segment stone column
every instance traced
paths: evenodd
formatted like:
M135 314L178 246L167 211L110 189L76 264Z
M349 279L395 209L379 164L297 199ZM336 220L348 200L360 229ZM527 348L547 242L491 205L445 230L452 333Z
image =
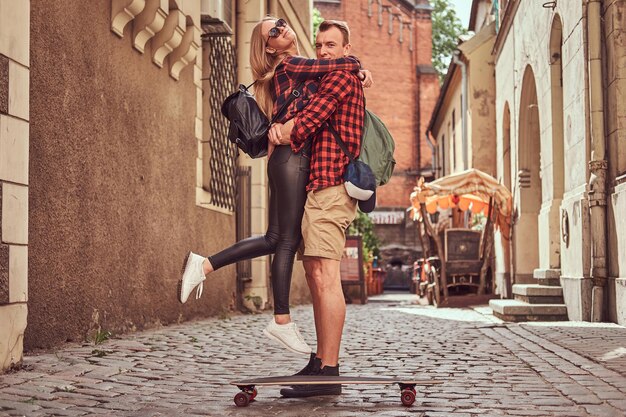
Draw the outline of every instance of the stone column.
M22 361L23 347L23 337L26 326L27 314L28 212L29 123L29 67L30 1L0 0L0 220L0 372L18 364Z

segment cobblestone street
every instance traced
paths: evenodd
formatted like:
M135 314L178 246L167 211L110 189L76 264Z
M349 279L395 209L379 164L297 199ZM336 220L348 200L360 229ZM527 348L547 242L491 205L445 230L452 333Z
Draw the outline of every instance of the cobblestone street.
M626 328L611 324L567 323L505 324L488 314L488 309L438 309L406 303L372 302L364 306L349 305L342 349L341 374L371 376L412 376L442 380L445 384L418 390L417 400L411 408L402 407L398 387L375 385L346 385L342 396L304 399L282 399L278 387L260 387L256 401L246 408L236 408L232 400L238 389L226 383L232 379L294 373L305 364L305 359L268 344L261 331L272 315L234 315L228 318L202 320L114 338L98 345L67 345L53 353L25 357L23 370L0 377L0 415L46 416L50 415L207 416L354 416L358 415L452 417L491 416L567 416L620 417L626 415ZM315 341L310 305L293 309L293 315L308 342Z

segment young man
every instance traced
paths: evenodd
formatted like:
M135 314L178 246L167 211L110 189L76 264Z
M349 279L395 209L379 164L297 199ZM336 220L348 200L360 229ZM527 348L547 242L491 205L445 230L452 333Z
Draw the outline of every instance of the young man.
M332 123L354 157L358 157L360 151L364 113L364 102L363 87L371 86L371 74L362 83L357 75L343 71L336 71L323 76L318 91L303 110L287 123L274 125L270 131L270 140L276 144L291 144L293 151L298 152L308 138L313 138L311 169L302 224L303 248L302 258L313 302L317 339L317 353L299 374L313 374L327 376L339 376L338 358L342 332L345 320L345 305L340 276L340 262L345 244L345 231L356 215L357 201L347 194L342 178L349 159L340 148L327 123ZM326 20L320 26L316 41L317 58L337 58L348 55L350 48L348 26L343 22ZM335 395L341 393L341 385L304 385L280 390L282 395L288 397L306 397L320 395Z

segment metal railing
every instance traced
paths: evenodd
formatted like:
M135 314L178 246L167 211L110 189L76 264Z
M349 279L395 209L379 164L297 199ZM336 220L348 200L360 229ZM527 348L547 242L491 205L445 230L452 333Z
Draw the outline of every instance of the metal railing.
M209 48L208 64L210 73L208 77L209 88L205 90L210 115L208 119L210 130L208 141L210 148L208 180L202 185L211 195L211 204L231 211L235 211L236 179L237 170L236 160L238 152L236 146L227 139L228 129L228 121L221 113L221 106L224 101L236 88L236 54L230 36L206 36L203 46Z

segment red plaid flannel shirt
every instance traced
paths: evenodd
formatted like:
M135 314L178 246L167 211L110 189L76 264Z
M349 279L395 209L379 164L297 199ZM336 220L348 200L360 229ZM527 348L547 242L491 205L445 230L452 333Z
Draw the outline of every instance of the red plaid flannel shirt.
M360 62L354 57L347 57L336 59L309 59L297 56L291 56L286 58L277 66L273 80L274 88L274 102L273 115L274 117L294 88L301 82L305 82L305 87L302 92L302 96L291 103L288 108L276 122L284 123L294 117L296 113L304 109L310 98L317 90L319 78L333 71L342 71L358 72L360 69Z
M364 119L364 97L362 84L356 74L343 71L334 71L324 76L321 81L319 89L313 98L308 103L306 108L294 117L294 125L291 135L291 148L296 152L300 150L308 138L313 137L310 180L306 191L318 190L343 183L343 175L349 159L339 147L326 122L330 121L346 145L351 154L356 158L360 152Z

